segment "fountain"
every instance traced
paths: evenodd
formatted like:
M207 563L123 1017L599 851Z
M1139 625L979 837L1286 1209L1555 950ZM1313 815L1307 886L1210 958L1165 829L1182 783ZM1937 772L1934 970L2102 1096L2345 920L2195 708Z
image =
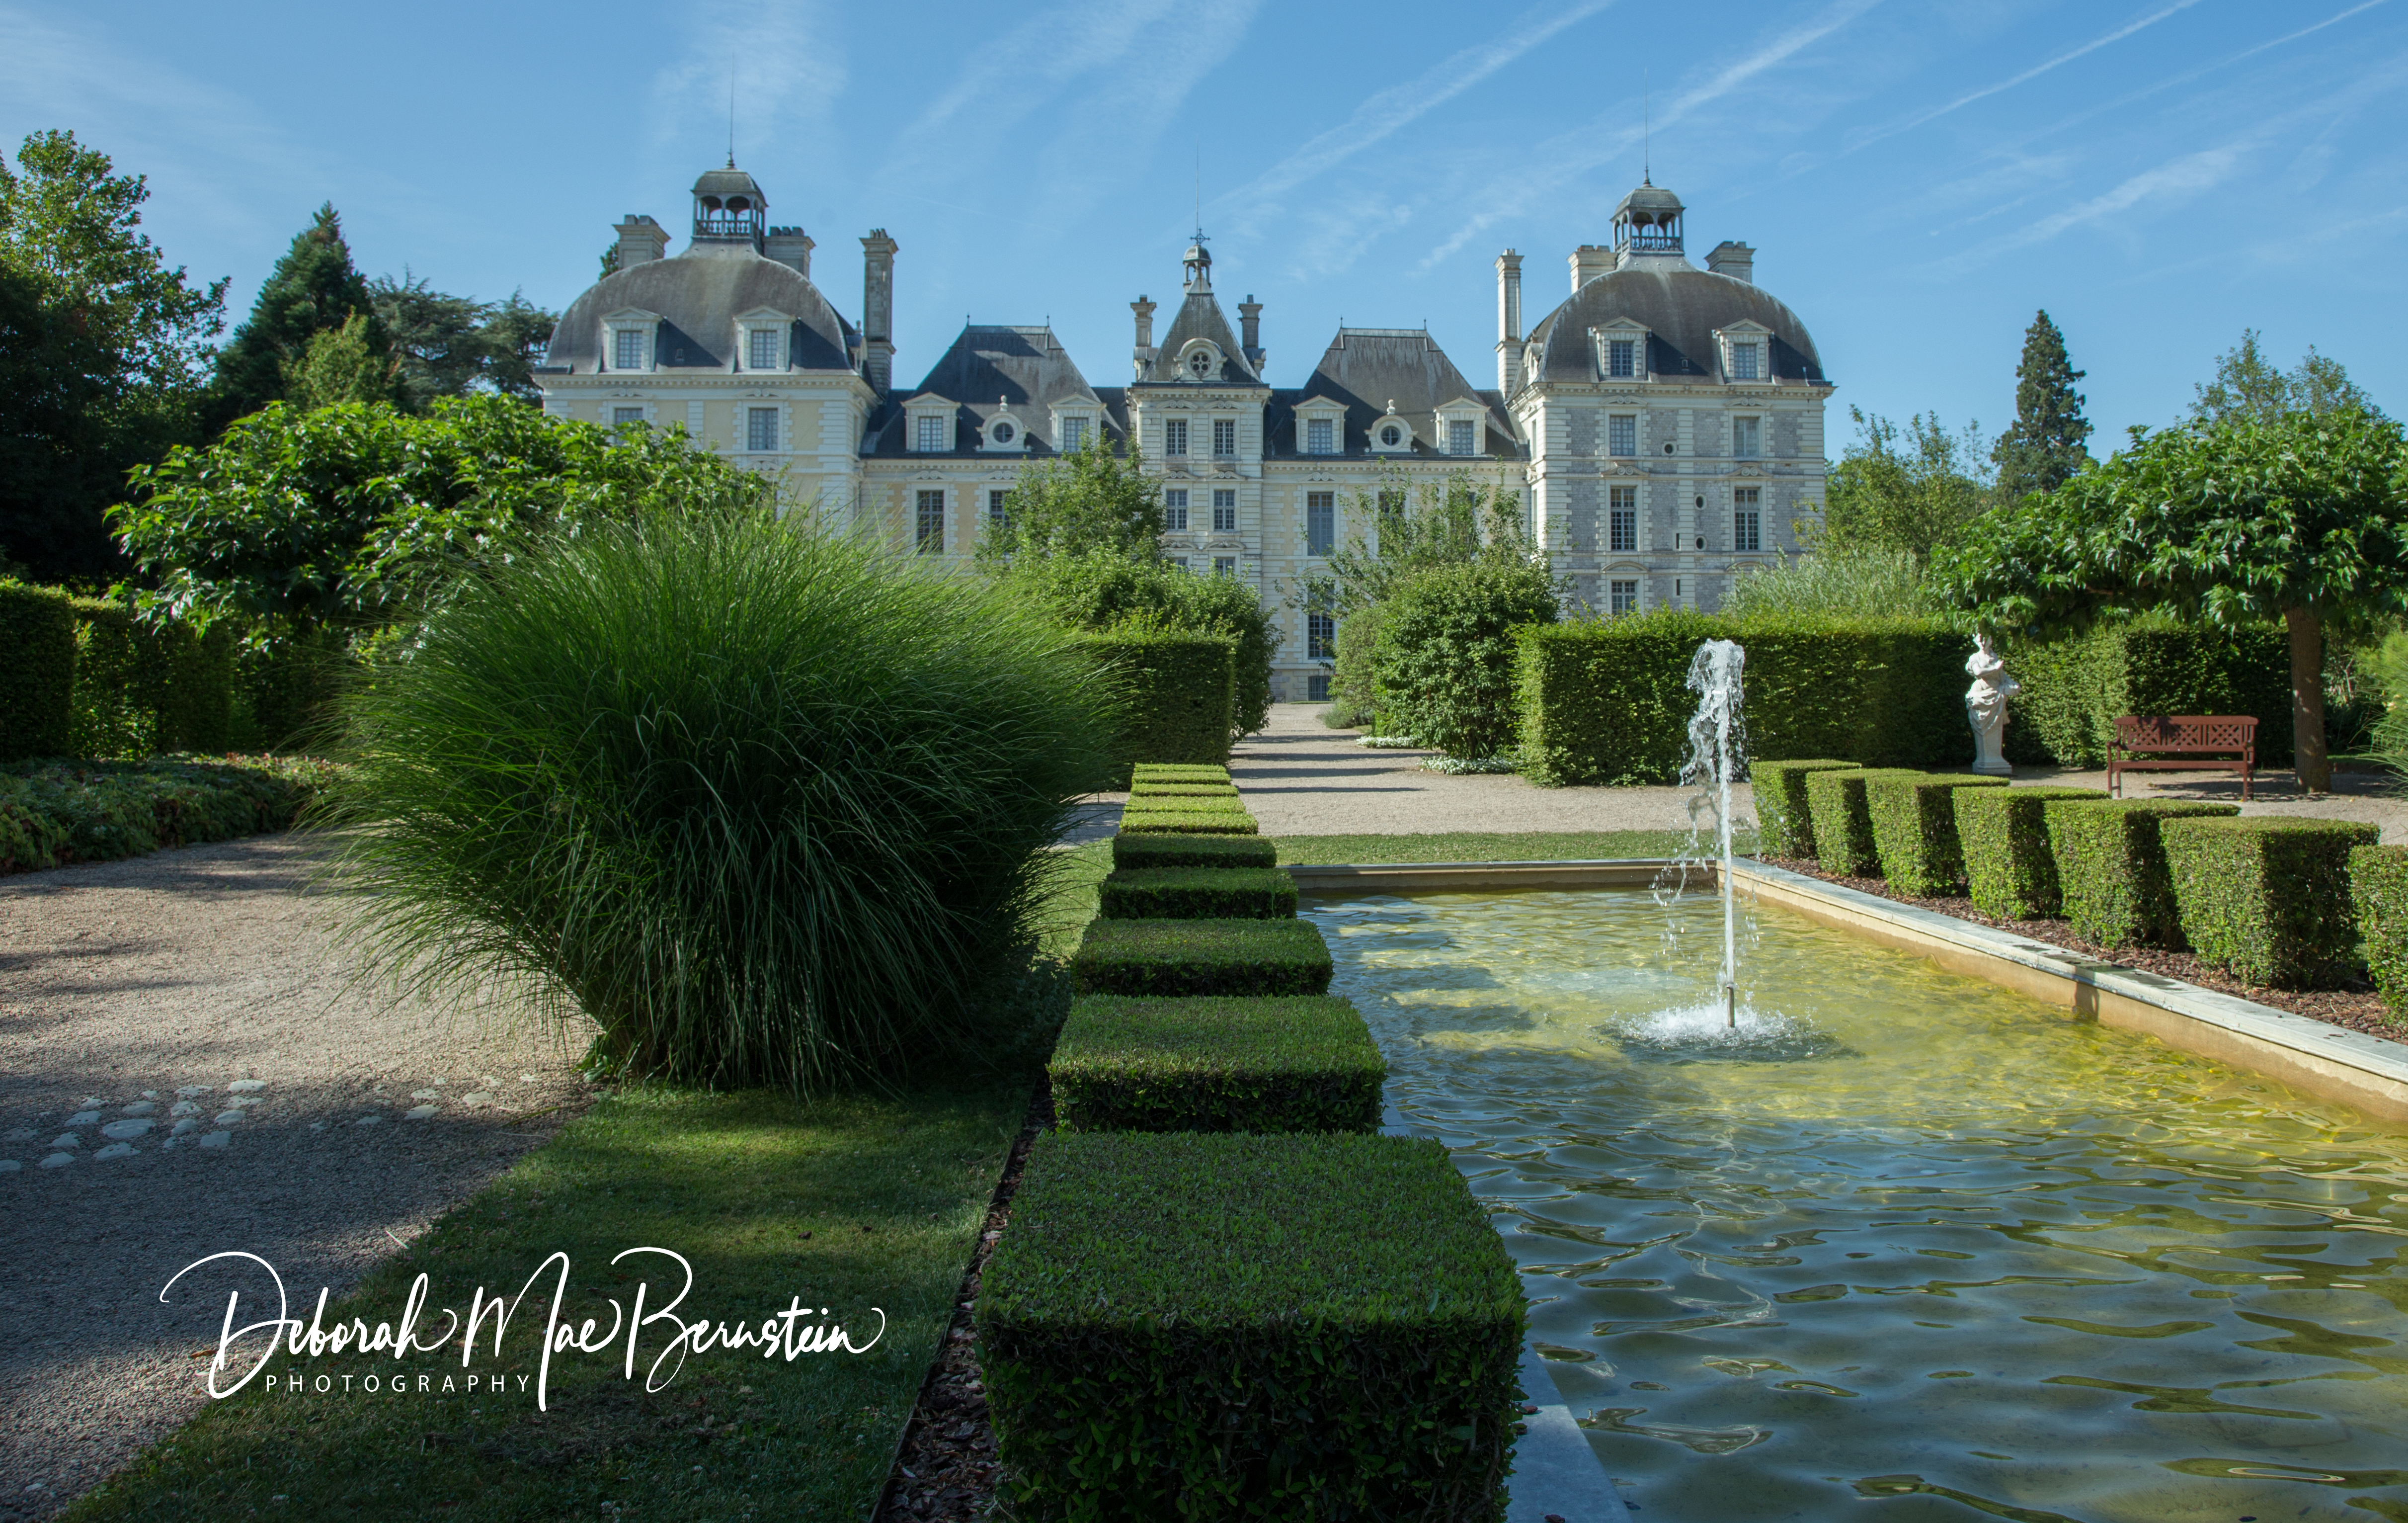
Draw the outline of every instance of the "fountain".
M1736 1029L1738 1013L1736 908L1733 871L1731 788L1734 769L1744 765L1745 740L1742 713L1744 649L1733 640L1716 639L1705 642L1696 651L1686 680L1687 689L1700 696L1688 727L1688 752L1680 778L1682 784L1699 790L1690 798L1691 841L1674 868L1676 879L1668 895L1659 882L1657 899L1668 906L1686 881L1688 864L1698 859L1698 814L1711 810L1718 853L1716 879L1720 894L1723 922L1723 949L1718 995L1726 1028Z

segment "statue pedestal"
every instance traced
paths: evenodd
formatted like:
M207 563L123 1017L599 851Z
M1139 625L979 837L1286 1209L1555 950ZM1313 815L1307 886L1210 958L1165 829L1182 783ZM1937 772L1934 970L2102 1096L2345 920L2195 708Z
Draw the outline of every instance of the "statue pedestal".
M1984 758L1975 760L1971 769L1974 773L1986 776L2013 777L2013 766L2004 760Z

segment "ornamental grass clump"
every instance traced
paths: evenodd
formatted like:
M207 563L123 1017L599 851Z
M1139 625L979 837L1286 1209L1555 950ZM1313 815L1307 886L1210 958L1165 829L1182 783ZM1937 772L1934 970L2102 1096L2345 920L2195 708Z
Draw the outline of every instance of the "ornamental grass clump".
M597 526L522 555L460 588L409 645L347 700L343 720L359 763L334 798L333 817L351 836L342 864L374 966L408 988L461 997L494 981L530 983L548 1014L592 1018L600 1067L690 1085L777 1085L801 1093L960 1052L979 1039L984 996L1025 960L1054 854L1046 852L1107 758L1113 700L1056 625L1009 596L843 539L794 531L764 517L663 518Z

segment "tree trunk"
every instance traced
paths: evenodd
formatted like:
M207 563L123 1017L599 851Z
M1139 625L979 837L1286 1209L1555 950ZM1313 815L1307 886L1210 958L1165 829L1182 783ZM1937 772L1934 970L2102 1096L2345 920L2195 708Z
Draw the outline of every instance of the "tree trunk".
M2296 774L2302 790L2317 796L2330 792L2330 769L2325 737L2323 678L2324 654L2320 615L2312 608L2291 608L2284 611L2289 648Z

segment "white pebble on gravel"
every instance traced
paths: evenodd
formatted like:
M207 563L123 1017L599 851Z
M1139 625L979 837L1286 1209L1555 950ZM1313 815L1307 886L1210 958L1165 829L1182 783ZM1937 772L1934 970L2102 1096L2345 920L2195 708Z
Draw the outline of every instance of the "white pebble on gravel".
M179 1086L177 1090L178 1097L188 1099L195 1096L209 1092L213 1086L195 1085Z
M477 1091L466 1095L463 1099L464 1104L475 1106L492 1103L495 1098L493 1093L485 1091Z
M202 1108L192 1100L179 1100L169 1110L172 1116L190 1116L197 1114Z
M100 1121L100 1112L95 1109L79 1111L67 1118L65 1124L71 1127L93 1125Z
M77 1102L79 1108L96 1107L104 1105L106 1101L100 1097L86 1097Z
M79 1133L67 1132L54 1139L50 1144L55 1149L73 1149L81 1147L81 1141Z
M155 1090L143 1090L141 1094L143 1099L154 1100L159 1098L159 1092Z
M423 1088L411 1091L410 1099L423 1101L438 1099L440 1096L437 1090L430 1088Z
M231 1093L252 1093L265 1088L265 1082L258 1079L243 1079L231 1082L225 1086Z
M520 1076L520 1082L530 1084L538 1082L538 1076L532 1072L523 1072Z
M38 1134L34 1128L20 1127L9 1130L6 1135L6 1142L19 1142L33 1141Z
M54 1152L42 1159L39 1166L44 1169L53 1169L66 1166L75 1161L75 1155L67 1152Z
M422 1120L430 1118L437 1114L438 1106L432 1104L422 1104L413 1107L405 1113L405 1119L413 1120Z
M198 1145L205 1149L224 1149L230 1144L231 1132L220 1130L208 1133L199 1138Z
M328 1123L323 1120L309 1122L309 1129L322 1132L327 1128Z
M148 1119L136 1118L112 1122L101 1127L102 1135L115 1142L124 1142L143 1135L151 1129L154 1123Z
M244 1118L245 1113L241 1110L236 1109L223 1112L214 1117L214 1124L223 1127L241 1122Z
M131 1116L137 1116L150 1114L157 1109L155 1101L151 1099L141 1099L128 1104L121 1108L121 1114Z
M95 1160L103 1160L133 1156L138 1151L129 1142L119 1142L101 1149L93 1155Z
M226 1102L231 1109L247 1109L264 1103L261 1097L247 1095L233 1097Z
M200 1125L197 1119L188 1116L175 1122L171 1131L171 1137L181 1137L198 1129Z
M22 1165L19 1160L11 1159L0 1159L0 1172L8 1172L21 1171Z
M359 1117L355 1124L361 1127L380 1125L387 1119L381 1114L370 1114Z

